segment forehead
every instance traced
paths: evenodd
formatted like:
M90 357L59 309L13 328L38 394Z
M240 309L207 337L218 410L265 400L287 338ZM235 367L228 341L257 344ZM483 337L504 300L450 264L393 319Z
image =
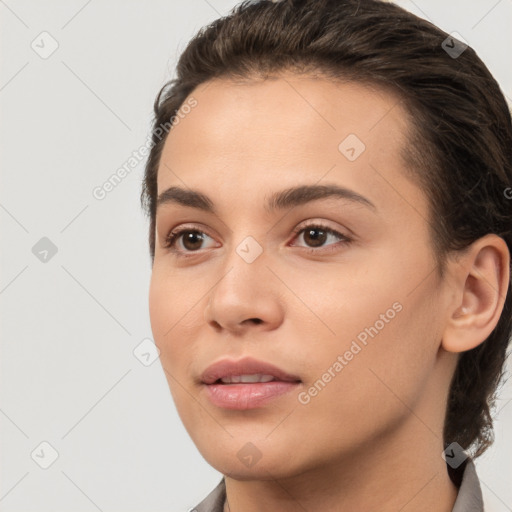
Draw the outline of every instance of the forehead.
M411 201L423 201L422 192L406 180L402 153L410 128L407 115L400 97L379 87L353 82L342 82L306 75L285 74L269 79L238 82L227 79L217 79L200 85L191 94L196 103L171 130L164 145L158 173L158 194L172 185L207 190L213 185L220 193L238 190L241 198L246 193L245 199L257 197L259 190L282 189L292 185L318 183L325 178L375 198L375 202L397 199L396 194L417 195Z
M171 131L166 146L181 143L183 138L187 138L187 147L203 147L206 142L222 148L236 138L240 144L250 142L246 147L257 147L280 138L301 138L313 148L328 135L326 143L331 142L334 134L339 137L349 133L354 133L365 142L374 142L375 136L384 142L388 139L400 137L408 129L407 117L402 105L402 99L396 94L378 87L357 82L344 82L305 75L285 74L266 79L235 81L227 79L217 79L199 85L190 95L198 103ZM259 135L258 140L250 137L255 134ZM235 125L238 129L235 133L231 131Z

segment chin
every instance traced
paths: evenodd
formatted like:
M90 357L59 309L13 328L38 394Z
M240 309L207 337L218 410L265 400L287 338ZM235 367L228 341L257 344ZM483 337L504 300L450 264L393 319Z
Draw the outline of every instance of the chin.
M211 466L221 473L237 480L272 480L276 478L284 478L291 477L300 473L302 469L291 465L290 448L280 439L269 440L264 438L269 432L268 428L258 439L253 429L248 429L247 435L229 437L226 433L222 440L206 440L202 443L195 443L202 456Z

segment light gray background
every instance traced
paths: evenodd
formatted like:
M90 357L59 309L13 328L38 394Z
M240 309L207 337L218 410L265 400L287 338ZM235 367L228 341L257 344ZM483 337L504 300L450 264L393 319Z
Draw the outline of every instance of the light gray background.
M1 163L0 218L2 233L2 260L0 286L2 343L0 420L1 440L0 511L184 511L198 503L219 482L221 475L204 461L189 438L177 414L159 360L145 367L132 352L151 333L147 303L150 263L146 240L147 222L138 206L143 161L103 200L94 199L91 191L105 182L148 139L153 101L158 90L171 76L177 56L198 28L231 10L234 0L72 1L0 0L1 31L0 112ZM450 1L405 0L398 3L449 32L457 31L474 47L496 77L506 95L512 98L511 50L512 0ZM494 446L476 462L489 512L512 511L512 383L502 389ZM40 238L47 237L57 246L58 253L43 264L31 251ZM44 59L30 47L34 39L40 51L51 49L49 36L38 36L46 30L60 45L52 55ZM39 467L51 454L42 442L49 442L60 455L47 470Z

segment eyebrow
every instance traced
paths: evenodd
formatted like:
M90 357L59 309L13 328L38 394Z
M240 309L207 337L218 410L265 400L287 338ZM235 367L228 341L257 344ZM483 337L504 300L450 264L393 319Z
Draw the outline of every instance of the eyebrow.
M359 203L376 212L377 210L376 206L367 198L350 189L331 184L329 185L305 185L293 187L272 194L267 198L264 208L269 213L305 204L315 200L334 197L355 203ZM206 195L196 190L179 188L181 187L172 186L164 191L157 197L156 208L169 204L177 204L215 214L217 214L213 201Z

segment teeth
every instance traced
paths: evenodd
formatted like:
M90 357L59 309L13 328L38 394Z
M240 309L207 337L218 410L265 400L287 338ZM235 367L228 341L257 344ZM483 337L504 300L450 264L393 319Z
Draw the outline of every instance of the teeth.
M225 384L236 383L249 383L268 382L276 379L272 375L258 374L254 374L252 375L235 375L227 377L221 379L221 382Z

